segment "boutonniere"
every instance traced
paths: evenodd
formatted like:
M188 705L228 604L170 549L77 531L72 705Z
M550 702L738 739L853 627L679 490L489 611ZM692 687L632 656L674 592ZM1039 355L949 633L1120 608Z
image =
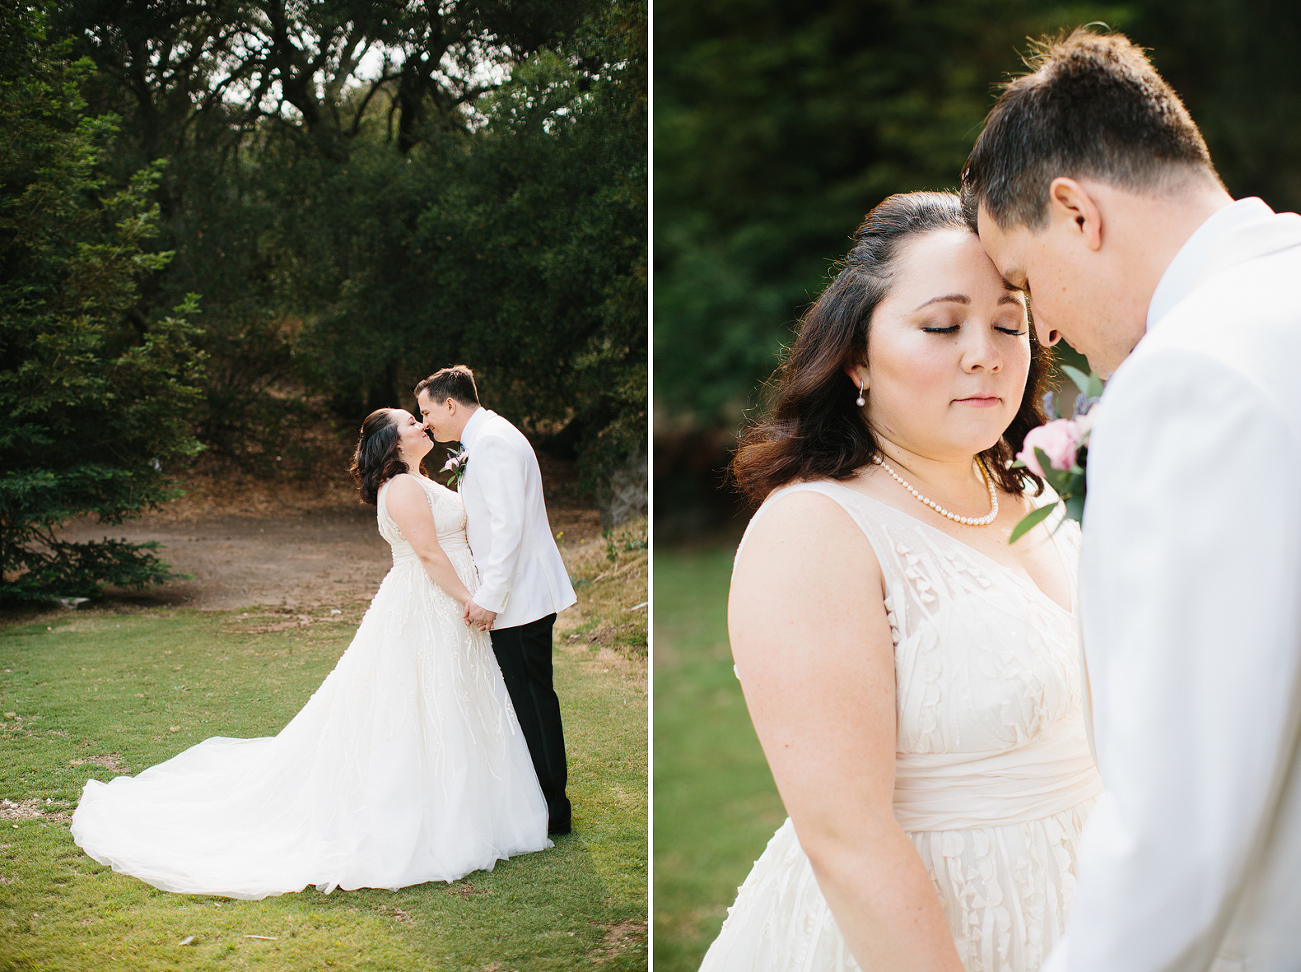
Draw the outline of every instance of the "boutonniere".
M1049 515L1061 504L1067 517L1081 522L1085 505L1088 444L1093 424L1092 410L1102 394L1103 382L1096 373L1085 374L1077 368L1064 365L1063 369L1079 389L1071 419L1063 417L1052 393L1048 393L1044 398L1045 413L1058 416L1026 434L1022 450L1017 455L1013 468L1027 468L1041 477L1058 494L1058 501L1041 507L1024 517L1011 532L1009 543L1014 542Z
M452 455L442 467L442 471L450 473L449 486L454 487L463 479L468 459L468 453L462 448L458 452Z

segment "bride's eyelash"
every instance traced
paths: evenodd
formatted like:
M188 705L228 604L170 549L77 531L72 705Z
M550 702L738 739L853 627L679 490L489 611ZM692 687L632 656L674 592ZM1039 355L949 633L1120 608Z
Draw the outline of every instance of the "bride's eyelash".
M951 334L955 333L960 329L960 325L955 324L945 327L931 326L923 327L922 330L927 333L940 334ZM1025 334L1025 330L1011 328L997 327L994 329L1011 336L1021 336Z

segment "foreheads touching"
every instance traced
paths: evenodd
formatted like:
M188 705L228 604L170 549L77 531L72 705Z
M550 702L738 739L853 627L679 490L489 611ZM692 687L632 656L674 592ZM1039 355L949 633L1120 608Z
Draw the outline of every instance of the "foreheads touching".
M773 488L797 479L844 478L871 461L877 450L877 434L893 428L911 437L919 421L974 452L992 449L989 466L1006 490L1021 491L1020 479L1001 475L1012 456L1006 444L996 443L1005 428L1014 439L1043 420L1034 408L1046 363L1045 353L1028 335L1023 295L1005 286L964 219L958 197L951 193L918 192L891 196L866 216L836 277L805 314L797 339L778 374L771 406L764 421L744 430L732 472L738 485L756 505Z

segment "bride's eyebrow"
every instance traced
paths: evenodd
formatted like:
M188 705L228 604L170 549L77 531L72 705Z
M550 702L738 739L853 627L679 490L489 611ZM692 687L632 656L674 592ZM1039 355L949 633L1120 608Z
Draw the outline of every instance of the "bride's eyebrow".
M961 294L950 294L932 298L924 302L913 310L915 311L934 303L943 302L953 302L968 305L972 302L967 295Z

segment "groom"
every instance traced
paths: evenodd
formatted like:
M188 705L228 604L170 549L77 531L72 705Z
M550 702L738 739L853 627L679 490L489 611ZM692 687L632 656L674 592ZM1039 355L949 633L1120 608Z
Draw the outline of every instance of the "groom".
M1260 199L1232 200L1217 176L1200 133L1176 95L1126 37L1080 31L1047 47L1034 72L1010 83L997 102L963 172L963 197L988 253L1009 284L1027 292L1042 343L1064 338L1110 378L1090 441L1079 600L1097 760L1106 789L1085 829L1079 863L1080 884L1066 938L1044 968L1061 972L1224 972L1301 969L1301 314L1301 216L1275 213Z
M458 484L467 516L467 535L481 581L463 616L466 623L491 628L491 642L549 808L549 834L568 834L571 829L571 804L566 795L567 767L559 702L552 683L552 629L557 612L574 604L577 599L549 527L537 457L524 435L506 419L480 405L472 371L463 365L440 369L416 385L415 395L427 428L437 442L459 441L466 457Z

